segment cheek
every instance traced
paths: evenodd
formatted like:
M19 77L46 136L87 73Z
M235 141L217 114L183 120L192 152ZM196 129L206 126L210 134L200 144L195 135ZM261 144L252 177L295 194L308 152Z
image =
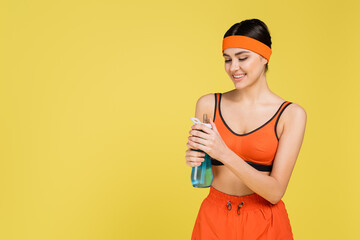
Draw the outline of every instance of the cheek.
M244 63L243 62L243 66L242 64L243 68L249 71L251 71L255 69L258 63L252 59L250 59Z
M247 64L243 66L245 67L243 69L250 74L252 73L257 74L261 69L261 63L258 61L253 61L248 63Z
M231 75L231 71L230 68L231 68L229 64L228 64L226 65L225 66L225 71L230 75Z

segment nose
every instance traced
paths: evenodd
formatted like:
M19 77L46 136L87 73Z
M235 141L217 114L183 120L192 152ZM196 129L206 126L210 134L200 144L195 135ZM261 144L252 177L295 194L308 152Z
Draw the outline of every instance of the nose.
M230 69L232 72L238 70L239 68L239 63L236 61L232 61L232 63Z

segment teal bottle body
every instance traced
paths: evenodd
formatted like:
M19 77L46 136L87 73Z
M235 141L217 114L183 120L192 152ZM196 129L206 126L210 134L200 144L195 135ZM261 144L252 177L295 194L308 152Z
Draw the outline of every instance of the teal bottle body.
M211 157L205 152L199 149L194 149L192 150L197 151L205 153L204 161L202 162L200 166L196 166L192 167L191 176L191 182L193 186L193 187L202 188L207 188L211 186L213 179L213 174L212 170ZM200 122L197 118L191 118L194 124L201 124L205 125L210 128L212 128L210 123L204 123Z
M211 186L213 179L213 174L212 170L211 159L209 155L205 153L204 161L202 162L200 166L196 166L192 167L191 178L191 180L193 187L202 188L206 188ZM194 151L204 152L202 150L194 149Z

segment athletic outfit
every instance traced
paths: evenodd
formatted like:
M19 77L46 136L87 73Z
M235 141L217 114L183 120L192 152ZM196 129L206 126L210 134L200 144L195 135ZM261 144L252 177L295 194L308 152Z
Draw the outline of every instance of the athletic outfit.
M198 213L193 230L191 240L289 240L293 239L292 230L284 202L281 200L274 205L259 195L255 193L243 196L235 196L224 193L211 186L208 196L203 200ZM279 118L285 109L292 102L284 101L273 116L265 123L256 129L248 133L242 134L235 133L226 123L221 113L221 93L215 93L215 101L214 122L223 140L230 149L243 159L250 165L259 171L271 171L279 140L276 130ZM211 159L213 165L223 165L219 160Z

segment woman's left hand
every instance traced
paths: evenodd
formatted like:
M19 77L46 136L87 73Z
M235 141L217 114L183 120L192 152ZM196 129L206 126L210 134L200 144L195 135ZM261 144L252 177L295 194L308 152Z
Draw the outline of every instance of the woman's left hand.
M188 144L194 149L199 149L207 153L212 158L217 160L222 161L223 156L225 156L230 149L227 146L221 137L217 129L215 124L213 122L210 118L210 122L212 129L204 125L200 124L196 124L192 126L192 130L189 132L192 136L187 137L189 138ZM198 131L202 130L205 132Z

